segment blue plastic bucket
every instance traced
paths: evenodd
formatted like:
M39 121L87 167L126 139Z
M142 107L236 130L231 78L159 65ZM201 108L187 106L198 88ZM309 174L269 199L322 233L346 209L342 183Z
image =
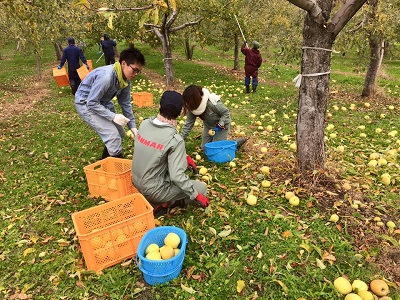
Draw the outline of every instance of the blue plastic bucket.
M142 238L138 246L136 258L136 262L138 267L142 272L144 280L150 285L161 284L165 283L179 276L182 269L186 248L187 242L187 237L185 231L177 227L171 226L161 226L149 230ZM179 246L180 250L176 256L166 260L150 260L145 258L145 251L148 246L153 243L157 244L160 247L164 245L164 240L167 234L172 232L175 233L179 236L181 241Z
M223 163L232 161L235 157L235 155L237 148L237 142L232 140L224 140L222 141L211 142L206 144L205 145L205 153L208 159L211 161L219 163Z

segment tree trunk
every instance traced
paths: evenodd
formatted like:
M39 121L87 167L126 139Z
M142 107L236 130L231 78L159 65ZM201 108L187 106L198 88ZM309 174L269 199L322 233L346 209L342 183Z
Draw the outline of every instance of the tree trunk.
M58 43L54 43L55 53L57 60L60 61L62 57L62 48L60 44Z
M329 92L329 75L331 60L331 50L335 38L325 27L318 25L309 15L305 18L303 33L303 49L301 70L302 78L299 93L298 109L297 128L297 154L298 164L301 171L312 170L323 168L325 163L324 124ZM329 6L326 10L331 11Z
M41 73L40 58L39 54L35 49L35 57L36 63L37 73L38 81L42 80L41 79Z
M164 66L166 74L166 86L168 87L172 87L174 80L173 66L172 57L172 53L170 41L169 36L167 32L164 32L163 37L163 41L162 46L163 44L164 62Z
M233 69L235 70L239 70L239 37L237 33L235 33L234 36L235 45L234 50L234 64Z
M370 52L370 63L366 75L363 89L362 94L363 97L369 97L374 93L377 74L379 70L382 53L382 44L375 35L369 38Z
M190 43L190 37L187 36L185 39L185 51L186 57L189 61L190 60L193 58L193 52L194 46L191 46Z

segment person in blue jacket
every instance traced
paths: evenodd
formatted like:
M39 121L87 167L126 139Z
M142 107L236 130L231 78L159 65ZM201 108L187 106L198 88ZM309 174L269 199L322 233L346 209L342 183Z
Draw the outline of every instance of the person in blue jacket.
M136 48L129 48L121 52L119 61L112 65L103 66L95 69L86 76L80 85L75 95L75 106L77 111L80 116L100 137L105 145L102 156L103 159L109 156L122 158L122 140L125 135L124 127L126 124L136 137L137 133L135 120L132 109L130 88L132 79L140 73L145 63L145 59L142 53ZM122 110L122 114L117 113L113 101L115 96Z
M77 69L80 68L80 64L79 60L81 60L86 66L89 71L89 66L85 57L83 53L82 49L76 46L74 38L70 37L68 40L68 46L64 49L60 64L59 63L58 69L61 69L67 60L68 66L68 75L72 92L74 96L78 87L81 82L81 80L77 72Z
M116 47L116 41L110 38L108 34L104 34L103 37L100 42L101 47L104 54L105 62L106 65L114 64L115 62L115 51L114 47Z

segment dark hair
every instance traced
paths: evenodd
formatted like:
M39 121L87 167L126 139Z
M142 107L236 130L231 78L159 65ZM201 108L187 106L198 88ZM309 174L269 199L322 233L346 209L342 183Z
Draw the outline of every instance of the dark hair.
M143 54L137 49L133 47L130 47L130 48L123 50L120 54L119 62L122 63L122 61L125 61L128 65L137 63L143 66L145 65L145 59Z
M164 107L160 107L159 111L160 115L170 120L175 119L177 119L181 112L173 105L171 104L169 104Z
M69 45L71 45L75 44L75 41L73 37L69 37L67 40Z
M198 108L201 103L203 94L202 88L201 86L193 85L189 85L184 91L182 95L183 97L184 114L185 114L189 111L192 111Z
M104 34L103 37L105 40L109 40L110 38L108 34Z

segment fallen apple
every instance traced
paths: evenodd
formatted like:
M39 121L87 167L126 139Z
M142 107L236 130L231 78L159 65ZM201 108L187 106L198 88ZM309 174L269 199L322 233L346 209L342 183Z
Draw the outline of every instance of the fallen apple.
M375 299L373 294L370 292L366 290L361 290L363 291L359 291L358 294L361 298L363 300L373 300Z
M352 293L350 293L346 295L344 299L345 300L362 300L362 299L358 294Z
M251 194L249 194L246 200L247 204L251 205L252 206L256 204L257 202L257 197L255 195Z
M264 166L260 168L260 171L264 174L269 175L270 173L270 168L268 166Z
M393 229L397 227L396 226L394 222L392 221L388 221L386 224L386 225L389 229Z
M295 193L294 193L290 191L289 191L285 193L285 197L288 201L291 197L295 196Z
M387 173L385 173L381 175L381 180L383 183L383 184L387 186L390 185L391 181L391 176Z
M232 161L230 162L229 163L229 167L234 168L232 167L236 167L236 163Z
M290 205L294 206L298 206L300 201L298 197L296 196L292 196L289 200Z
M267 180L263 180L261 184L263 188L264 186L266 188L271 186L271 182Z
M199 171L200 176L201 175L205 175L208 171L208 169L204 167L201 167Z
M389 288L386 282L380 279L375 279L370 282L370 288L372 292L373 293L378 296L386 296L389 292Z
M334 222L334 223L338 222L339 218L340 217L336 214L332 214L329 220L330 222Z
M342 277L339 277L334 280L334 286L335 288L340 294L345 295L350 294L348 293L352 292L352 287L350 282L346 278Z
M357 279L355 279L352 284L353 292L354 290L357 294L360 291L366 291L368 290L368 286L364 281Z

